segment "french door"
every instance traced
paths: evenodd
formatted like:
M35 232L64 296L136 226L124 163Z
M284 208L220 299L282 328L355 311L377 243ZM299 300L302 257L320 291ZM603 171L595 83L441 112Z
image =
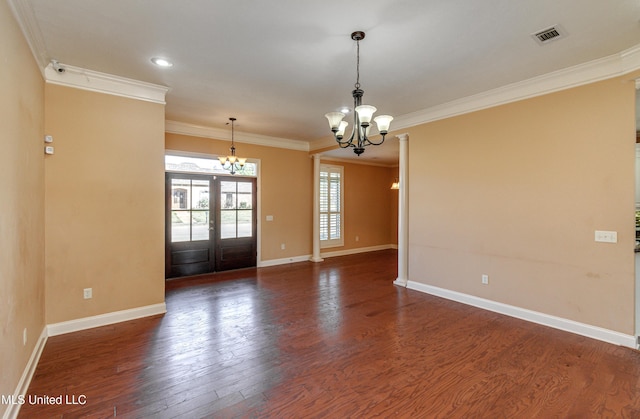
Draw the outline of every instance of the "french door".
M256 266L257 233L256 200L256 182L254 178L175 173L166 173L166 231L165 274L166 278L185 276Z

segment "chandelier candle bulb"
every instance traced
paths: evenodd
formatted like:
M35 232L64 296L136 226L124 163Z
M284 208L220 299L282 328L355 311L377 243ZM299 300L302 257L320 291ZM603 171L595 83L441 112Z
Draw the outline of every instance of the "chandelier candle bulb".
M376 122L378 129L378 130L381 134L385 134L389 131L390 124L393 119L393 117L389 115L381 115L374 118L374 122Z
M361 124L361 126L368 126L372 118L373 114L377 111L376 107L369 105L361 105L357 107L356 106L355 110L358 114Z
M341 121L337 132L335 134L336 138L343 138L344 134L346 129L349 124L345 121Z
M346 115L340 112L331 112L324 115L327 118L332 131L334 132L338 132L341 123L343 119Z

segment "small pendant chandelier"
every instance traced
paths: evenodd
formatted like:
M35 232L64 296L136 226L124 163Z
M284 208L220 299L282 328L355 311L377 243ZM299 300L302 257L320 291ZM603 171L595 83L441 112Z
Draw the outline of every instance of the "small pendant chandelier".
M231 155L225 157L220 155L219 160L224 170L229 170L232 176L238 171L242 170L246 162L246 158L236 157L235 151L234 140L234 123L237 119L230 116L229 120L231 121L232 133L232 138L230 150L231 151Z
M381 115L374 118L379 132L383 138L378 142L372 141L368 136L370 128L370 123L373 115L377 110L375 106L361 104L364 91L360 88L359 77L359 41L365 38L365 33L361 31L356 31L351 34L351 38L356 41L357 47L357 65L355 89L351 92L354 100L354 124L352 128L352 133L348 139L343 141L344 133L349 122L343 121L346 113L338 112L332 112L325 114L330 126L330 128L341 148L354 147L354 152L359 156L365 151L364 147L370 145L380 145L383 143L393 117L389 115Z

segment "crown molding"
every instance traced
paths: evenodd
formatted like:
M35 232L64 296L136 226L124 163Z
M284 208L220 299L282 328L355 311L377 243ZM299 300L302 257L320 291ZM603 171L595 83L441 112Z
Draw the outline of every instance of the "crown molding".
M266 136L257 134L238 132L236 129L234 141L241 143L294 150L308 152L310 147L308 142L284 138ZM230 130L203 126L176 121L168 120L165 123L165 132L220 140L231 140L231 135Z
M620 53L522 81L422 110L399 116L394 120L393 130L401 130L422 124L477 111L513 102L551 93L616 77L640 69L640 44Z
M32 53L42 72L44 77L44 69L50 60L46 53L46 45L44 41L44 37L41 32L35 15L32 7L29 6L25 0L7 0L9 5L19 26L20 27Z
M398 163L393 163L389 164L377 162L374 160L369 160L363 161L356 158L346 158L327 156L321 154L321 162L336 162L348 164L353 164L371 166L382 167L389 168L398 167Z
M60 63L60 66L66 70L60 73L53 68L52 64L48 64L44 71L46 83L61 85L96 92L119 96L162 104L166 104L165 97L169 87L139 81L81 68L76 67Z
M622 64L622 74L624 74L640 69L640 44L639 44L620 53Z
M309 142L310 151L315 151L320 149L327 148L337 145L336 139L332 136L330 137L325 137L313 140Z

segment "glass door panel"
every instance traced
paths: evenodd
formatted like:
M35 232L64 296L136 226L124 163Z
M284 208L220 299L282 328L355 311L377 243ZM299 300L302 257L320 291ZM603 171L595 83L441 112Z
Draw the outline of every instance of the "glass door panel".
M248 178L219 177L217 184L219 188L217 204L219 225L219 240L216 245L217 269L222 270L253 266L256 264L256 180Z
M192 189L192 200L191 207L194 209L210 209L210 186L208 180L192 180L191 191Z
M166 255L165 269L167 277L184 276L212 272L215 266L215 248L212 219L211 191L213 183L213 177L209 175L167 173L167 188Z
M209 240L210 236L209 232L210 226L209 219L210 219L208 210L206 211L191 211L191 218L192 234L191 241L205 240Z
M252 220L253 210L239 210L236 212L237 218L237 237L252 237L253 233L253 225Z

